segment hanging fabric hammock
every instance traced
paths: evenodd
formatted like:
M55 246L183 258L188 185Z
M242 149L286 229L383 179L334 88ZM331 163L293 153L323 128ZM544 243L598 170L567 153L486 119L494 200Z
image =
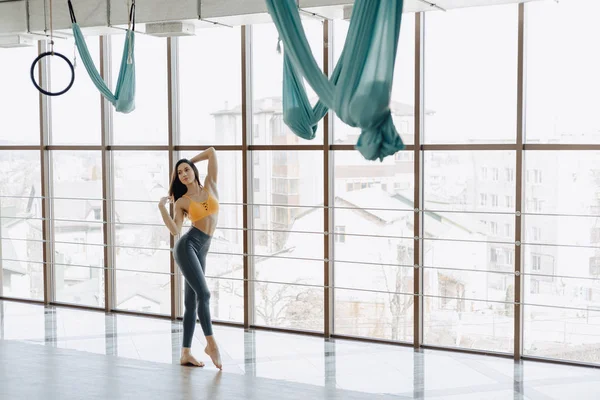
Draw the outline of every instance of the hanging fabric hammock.
M135 38L135 1L132 2L129 14L129 25L127 31L120 69L116 87L115 94L112 93L100 75L95 65L87 47L84 37L78 24L77 23L71 0L68 0L68 4L72 23L72 28L77 48L84 65L93 83L104 97L114 105L117 112L125 113L129 113L135 109L135 95L136 87L134 50Z
M365 159L371 160L382 159L403 149L404 145L393 124L390 108L392 82L402 14L403 0L355 0L350 26L343 51L330 80L322 73L313 56L302 26L295 0L266 0L267 7L284 45L283 111L285 122L295 134L306 139L312 139L319 120L331 109L347 124L362 130L356 146ZM321 99L315 107L311 108L303 81L304 77Z

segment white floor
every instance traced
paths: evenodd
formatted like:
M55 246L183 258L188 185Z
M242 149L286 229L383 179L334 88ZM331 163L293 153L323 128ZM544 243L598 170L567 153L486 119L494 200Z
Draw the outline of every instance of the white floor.
M197 327L193 345L194 352L208 365L202 369L178 366L181 338L181 322L55 307L48 307L5 301L0 303L0 362L2 398L11 399L55 398L112 399L129 397L145 398L270 399L361 399L384 398L433 399L578 399L600 399L600 369L575 367L535 362L515 362L509 359L431 350L414 352L411 348L342 340L326 340L316 337L214 326L215 334L220 344L224 365L223 373L218 373L203 352L201 329Z

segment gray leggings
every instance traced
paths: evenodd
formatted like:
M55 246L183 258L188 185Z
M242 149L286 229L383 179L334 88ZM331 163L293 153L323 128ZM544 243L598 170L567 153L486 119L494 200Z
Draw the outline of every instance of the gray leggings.
M212 325L210 313L210 292L205 278L206 256L210 246L211 236L192 226L189 231L182 236L175 245L173 250L174 258L180 269L185 279L185 310L183 318L183 347L190 348L196 323L196 311L205 336L212 336Z

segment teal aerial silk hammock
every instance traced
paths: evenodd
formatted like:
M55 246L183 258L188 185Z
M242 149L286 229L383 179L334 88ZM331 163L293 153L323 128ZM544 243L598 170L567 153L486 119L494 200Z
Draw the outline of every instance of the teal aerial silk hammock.
M132 112L135 108L135 94L136 88L134 55L135 33L135 1L133 1L130 9L129 20L130 27L127 30L125 43L115 93L113 94L104 81L95 66L86 44L85 39L77 22L71 1L69 0L68 3L72 24L72 28L77 48L84 65L93 83L104 97L114 105L117 112L126 113Z
M344 49L330 80L323 74L313 56L302 26L295 0L266 0L267 7L284 45L283 111L284 121L296 135L306 139L313 139L319 120L326 114L328 109L332 109L342 121L351 126L361 128L361 133L355 148L368 160L381 160L405 147L393 123L390 108L392 82L402 14L403 0L356 0ZM311 109L302 78L309 83L321 100Z

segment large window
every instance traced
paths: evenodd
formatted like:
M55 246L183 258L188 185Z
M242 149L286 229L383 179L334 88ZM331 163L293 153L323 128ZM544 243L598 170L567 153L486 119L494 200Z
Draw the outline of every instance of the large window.
M12 49L0 48L0 59L4 60L0 65L0 85L6 95L0 97L0 145L34 145L40 143L39 108L39 93L35 88L29 78L29 72L31 64L38 54L36 46L28 48L18 48ZM35 75L38 79L36 68Z
M102 182L101 153L96 151L52 151L51 156L53 175L51 189L53 212L55 285L56 289L56 301L103 308L105 302L104 291L104 255L103 236L104 222L102 216Z
M317 331L323 331L323 281L323 220L323 177L321 172L323 168L322 153L313 151L267 151L253 153L266 161L252 173L263 182L259 191L254 191L254 203L260 205L260 212L255 214L253 221L252 249L254 269L255 323L259 325Z
M525 236L523 249L525 319L524 326L525 354L584 362L595 362L600 354L597 349L600 342L600 271L597 266L600 259L599 238L595 233L600 225L600 167L598 163L600 151L563 151L531 151L526 153L524 173L534 171L544 177L540 185L532 181L525 184L525 207L524 228ZM542 213L535 206L534 199L545 204Z
M199 30L195 37L179 38L180 102L180 136L182 144L209 144L213 145L232 144L241 144L242 133L241 56L241 36L239 27L229 28L224 27Z
M85 69L78 53L77 60L78 65L75 82L69 91L63 95L50 98L52 115L51 143L58 145L98 145L101 141L101 95L90 79ZM50 62L50 81L52 91L59 91L67 86L71 77L71 72L66 63L58 57L46 57ZM100 54L99 37L93 36L85 39L94 64L100 71ZM74 39L56 40L55 50L73 60L73 55L76 51Z
M527 125L526 140L530 143L600 143L600 116L596 111L600 106L600 98L596 95L600 89L600 76L596 73L600 67L600 54L590 50L590 38L599 37L600 27L596 22L595 16L600 12L600 3L594 0L573 0L565 2L538 2L527 5L526 86L527 97L526 118Z
M483 350L508 352L512 351L514 284L514 228L514 214L497 214L497 197L515 193L515 183L502 176L502 181L482 178L478 170L499 171L515 165L515 152L499 151L432 151L425 153L424 184L424 199L425 205L423 241L424 293L424 339L427 344ZM498 226L509 226L504 232ZM481 199L492 199L483 203Z
M252 25L253 51L252 59L253 77L253 116L254 120L253 137L253 144L273 144L277 145L296 144L323 144L322 120L319 124L315 139L310 141L299 138L283 123L282 106L283 80L283 56L277 52L278 32L273 24ZM313 19L303 20L303 26L317 64L322 68L323 64L323 30L322 23ZM305 82L308 96L313 106L317 103L318 99L309 84Z
M470 8L443 13L425 13L425 50L425 142L430 143L514 143L516 139L516 122L517 98L516 94L517 72L517 27L518 17L516 4L502 6Z
M335 331L339 334L411 342L413 337L413 266L414 262L413 241L414 212L412 184L414 180L412 162L397 161L390 156L381 163L367 162L357 151L339 151L334 154L335 200L333 216L334 224L334 280L336 288L334 294Z
M43 272L41 202L40 173L40 160L38 151L0 151L0 267L3 296L39 300L43 299Z
M116 308L149 313L170 314L170 233L163 223L157 207L158 200L168 192L169 166L167 152L122 151L113 153L114 167L114 219L116 274Z
M276 50L279 36L273 24L201 29L194 36L165 39L142 34L136 37L137 94L135 112L120 114L109 107L103 121L100 95L80 65L74 87L61 97L41 97L29 80L28 71L38 48L0 49L10 62L0 64L0 82L10 95L0 99L0 295L7 297L43 301L47 282L52 284L50 301L103 309L107 293L114 293L114 310L169 316L173 308L182 312L184 285L178 267L171 276L171 238L156 205L167 192L170 178L169 160L193 156L208 146L218 146L220 215L206 263L213 320L240 323L246 319L259 326L348 336L411 343L419 332L424 345L488 352L512 353L521 336L525 356L598 363L600 339L600 168L598 100L600 56L592 50L599 30L593 16L600 7L594 0L573 0L569 2L536 2L403 15L393 86L391 110L397 130L406 144L414 144L417 132L425 135L423 147L402 151L381 161L368 162L352 147L360 132L333 118L333 149L322 148L325 124L320 122L315 141L300 140L284 123L282 112L282 57ZM307 16L302 22L316 62L322 67L326 49L335 65L344 45L349 23L341 20L332 21L333 35L326 37L322 21ZM86 38L94 64L108 60L107 82L114 91L121 60L124 35L105 36L108 54L103 54L98 36ZM62 62L41 63L53 89L65 86L70 75ZM73 39L57 39L56 50L72 58ZM518 147L519 105L523 105L525 148ZM0 326L0 335L8 339L18 333L13 323ZM525 27L524 57L519 58L519 23ZM415 107L415 88L422 86L423 108ZM415 323L415 299L419 299L423 327ZM118 355L138 355L134 348L119 345ZM241 31L251 40L252 54L245 54ZM155 360L170 360L170 338L161 354ZM415 54L423 60L424 74L415 74ZM422 132L415 131L415 110L421 110ZM518 71L524 71L525 90L518 92ZM39 338L45 327L36 325L28 338ZM207 162L198 163L201 182L207 175ZM100 340L91 347L99 353L108 350ZM332 288L324 288L325 273L330 273ZM307 83L308 94L314 105L318 98ZM325 315L331 315L334 327L326 326ZM424 37L415 29L417 20L424 29ZM252 111L242 125L242 110ZM48 113L40 113L40 105L48 105ZM249 146L241 147L244 132ZM124 318L125 330L134 321ZM101 335L102 324L92 321ZM326 305L325 293L334 295Z
M168 96L167 55L167 39L153 37L146 35L135 35L136 88L135 109L132 113L126 114L113 112L114 133L113 144L124 145L135 145L168 144ZM112 82L111 89L114 90L118 76L122 56L125 35L112 35L111 40L111 60Z

